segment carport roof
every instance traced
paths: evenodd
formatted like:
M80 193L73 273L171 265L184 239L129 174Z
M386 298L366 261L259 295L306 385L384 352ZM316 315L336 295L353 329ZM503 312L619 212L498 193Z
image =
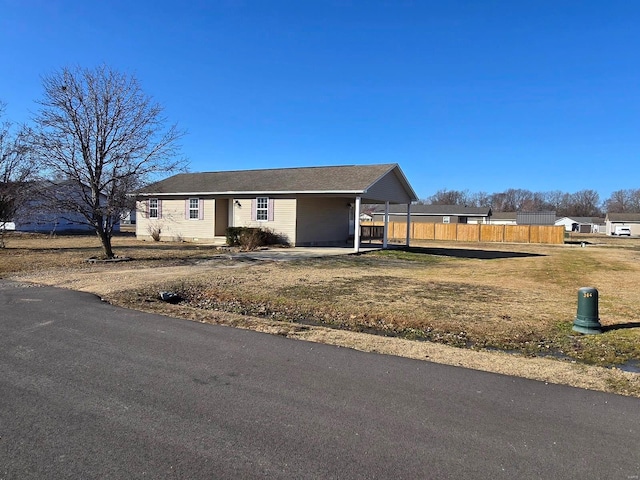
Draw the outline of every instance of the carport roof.
M150 185L138 191L137 194L143 196L180 194L181 195L211 194L216 195L287 194L344 194L363 195L387 175L393 175L402 186L411 201L417 200L417 196L397 164L380 164L376 165L357 165L245 170L178 174Z

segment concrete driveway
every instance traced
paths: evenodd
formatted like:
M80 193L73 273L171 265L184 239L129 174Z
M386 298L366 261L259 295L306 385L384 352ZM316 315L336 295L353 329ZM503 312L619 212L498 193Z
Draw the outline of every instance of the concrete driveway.
M293 247L289 248L271 248L249 252L229 253L230 258L252 258L257 260L278 261L287 261L345 255L350 255L355 253L353 247ZM359 254L382 249L382 244L366 244L360 248Z

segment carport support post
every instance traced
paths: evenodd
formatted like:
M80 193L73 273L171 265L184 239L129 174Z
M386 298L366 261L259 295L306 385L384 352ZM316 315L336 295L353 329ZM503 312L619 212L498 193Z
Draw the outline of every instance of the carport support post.
M386 201L385 204L384 224L383 231L383 249L387 249L388 245L388 234L389 212L389 201Z
M359 253L360 241L360 219L361 197L357 195L355 200L354 217L355 215L354 222L355 227L354 230L354 253Z
M411 224L411 203L407 204L407 215L406 236L406 246L409 247L410 245Z

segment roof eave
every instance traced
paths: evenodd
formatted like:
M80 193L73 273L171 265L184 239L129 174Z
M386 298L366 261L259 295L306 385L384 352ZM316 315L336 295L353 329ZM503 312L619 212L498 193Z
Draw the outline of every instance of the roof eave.
M221 196L244 195L281 195L304 194L311 194L318 195L322 194L341 195L359 195L366 194L367 190L319 190L293 191L263 191L258 190L254 191L225 191L213 192L209 191L193 192L169 192L165 193L155 192L139 192L134 195L143 197L168 196L199 196L206 195Z

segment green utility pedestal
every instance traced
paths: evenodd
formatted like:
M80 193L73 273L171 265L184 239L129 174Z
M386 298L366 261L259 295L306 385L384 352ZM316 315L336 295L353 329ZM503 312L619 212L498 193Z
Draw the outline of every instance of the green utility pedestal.
M578 304L577 315L574 321L573 327L573 331L585 334L598 334L602 333L602 327L599 321L598 312L598 293L597 289L590 287L583 287L578 290Z

